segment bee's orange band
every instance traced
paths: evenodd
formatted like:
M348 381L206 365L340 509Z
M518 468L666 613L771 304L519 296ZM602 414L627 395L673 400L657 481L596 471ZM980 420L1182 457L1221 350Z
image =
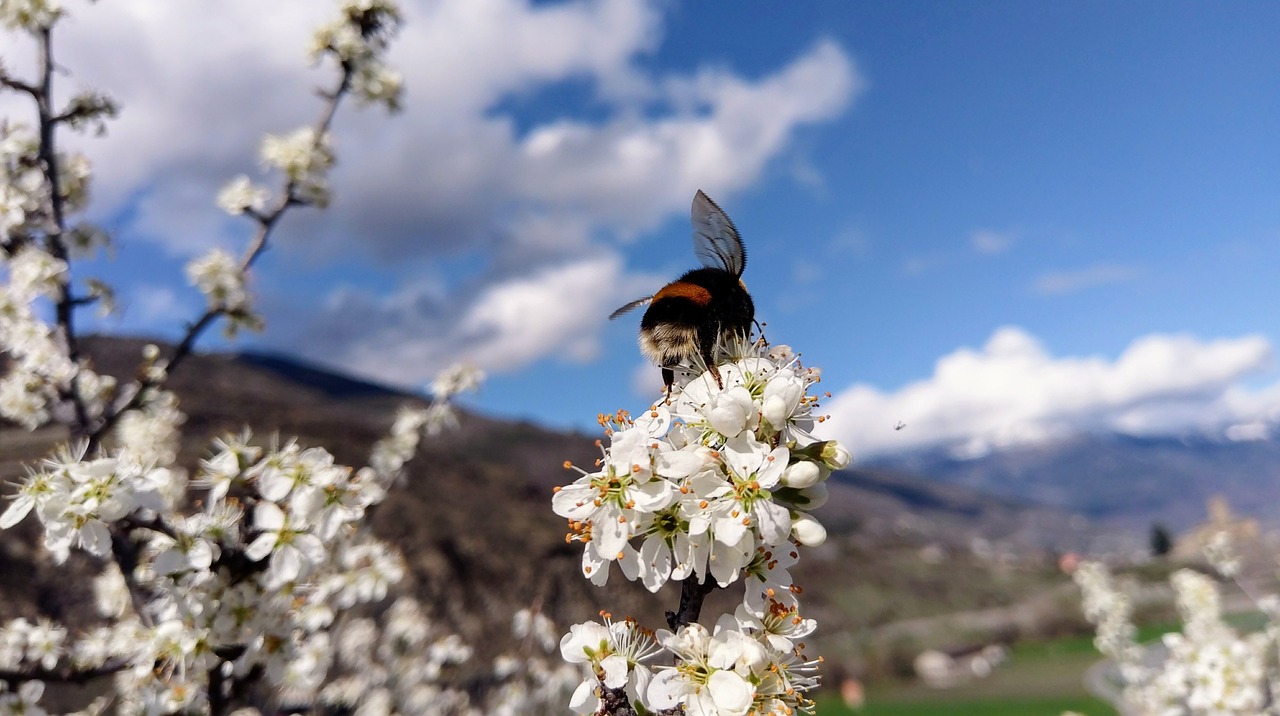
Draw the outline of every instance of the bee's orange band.
M688 299L701 305L707 305L711 300L711 293L704 287L684 281L678 281L667 285L657 292L653 297L654 301L664 298L678 297Z

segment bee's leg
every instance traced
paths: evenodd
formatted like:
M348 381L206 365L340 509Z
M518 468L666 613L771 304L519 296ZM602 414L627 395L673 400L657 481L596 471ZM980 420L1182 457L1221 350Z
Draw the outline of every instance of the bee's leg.
M723 391L724 385L716 363L715 351L718 332L704 331L700 336L700 350L703 361L708 370L715 379L718 387Z
M719 388L719 389L723 390L724 386L720 373L717 366L712 362L709 366L709 371L715 379Z
M669 402L673 390L674 378L674 373L673 369L666 367L662 367L662 376L664 381L667 400Z
M715 379L718 386L722 391L724 387L721 375L715 362L712 351L704 349L702 353L702 357L708 371Z

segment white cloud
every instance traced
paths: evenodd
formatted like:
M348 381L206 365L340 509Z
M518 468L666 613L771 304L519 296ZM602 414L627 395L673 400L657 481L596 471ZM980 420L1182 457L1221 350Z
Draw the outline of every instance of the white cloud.
M585 362L597 356L599 331L612 309L649 290L654 279L623 277L621 260L615 255L601 255L550 266L476 286L460 300L433 285L415 286L385 298L351 290L336 292L320 318L304 328L303 345L328 347L307 351L310 357L326 364L344 366L358 374L401 385L419 385L448 364L466 359L489 371L506 371L546 356L569 362Z
M784 153L798 128L840 115L865 85L850 57L833 41L819 40L783 65L754 77L707 65L685 74L656 71L645 57L660 48L665 0L576 0L551 4L522 0L404 0L406 25L393 45L390 62L404 74L406 94L401 115L345 109L336 118L338 165L334 172L335 202L327 212L293 212L274 234L279 264L357 263L375 272L392 265L399 276L377 295L344 293L321 315L297 305L315 296L276 296L270 340L278 343L284 314L336 325L292 330L295 338L313 341L325 335L372 341L378 350L357 355L365 372L393 381L428 377L430 360L415 371L382 363L375 356L395 353L440 355L450 339L462 338L494 367L512 367L548 354L587 356L600 322L585 315L595 301L574 296L575 317L547 329L558 341L542 340L530 321L515 321L505 311L519 290L544 296L568 290L562 280L581 257L608 253L607 242L635 236L686 210L695 189L705 189L721 202L758 181L769 162ZM329 74L304 65L309 31L332 11L331 4L302 0L273 2L268 13L257 0L221 0L215 9L202 0L123 1L76 7L71 21L59 30L59 61L75 74L62 86L104 88L124 109L105 139L82 139L98 170L93 212L179 256L192 255L212 244L246 243L249 224L228 222L212 204L219 186L238 173L257 171L256 149L264 132L283 132L313 120L320 107L312 92ZM480 257L481 270L442 298L414 288L413 274L428 273L442 256ZM469 322L413 335L422 322L395 306L415 302ZM588 108L537 101L541 93L568 85L584 87ZM334 355L333 344L303 343L310 355ZM349 320L356 305L368 310L362 321ZM542 284L521 287L517 273ZM570 339L569 324L586 332Z
M933 375L889 393L862 383L837 392L825 405L832 417L826 431L846 441L860 457L931 448L948 448L958 456L979 454L992 447L1041 441L1088 430L1114 430L1135 434L1167 434L1193 430L1220 430L1230 426L1280 418L1280 384L1264 391L1248 391L1239 384L1241 379L1269 368L1274 350L1265 338L1258 336L1202 341L1186 335L1148 335L1135 340L1117 358L1052 356L1034 337L1015 327L998 329L980 350L961 348L937 360ZM892 429L898 420L907 423L903 430Z
M1076 270L1045 273L1035 279L1033 287L1036 292L1042 295L1054 295L1070 293L1099 286L1129 282L1140 276L1142 272L1135 267L1108 263L1100 263Z
M392 119L375 110L338 115L340 164L334 176L339 200L325 216L291 217L279 240L348 252L356 248L396 261L496 240L520 242L520 225L547 213L571 212L598 229L627 232L645 231L686 206L699 187L720 198L755 182L768 161L782 152L795 128L839 115L865 84L848 56L832 41L819 41L788 64L755 79L720 68L703 68L690 75L656 73L638 63L660 43L663 2L656 0L575 1L543 6L525 0L406 0L404 26L390 58L406 79L405 111ZM310 29L327 16L331 5L300 0L274 3L269 14L254 0L222 0L215 11L199 0L119 2L81 7L59 35L61 63L76 73L63 86L104 88L124 106L107 139L84 141L99 170L96 212L109 215L145 191L132 226L172 251L188 255L217 237L212 196L232 175L256 169L255 149L264 132L282 132L309 121L320 110L311 90L329 76L305 65L304 51ZM529 98L566 81L583 83L606 110L602 119L577 119L567 107L526 127L502 103Z
M1009 232L1004 232L987 229L980 229L971 233L969 239L970 245L976 252L986 255L996 255L1004 252L1011 248L1015 240L1015 236Z

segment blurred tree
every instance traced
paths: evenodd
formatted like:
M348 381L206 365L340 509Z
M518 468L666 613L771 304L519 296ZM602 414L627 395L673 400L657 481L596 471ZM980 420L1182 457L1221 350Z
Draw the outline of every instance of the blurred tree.
M1152 524L1150 538L1150 543L1153 556L1158 558L1166 556L1171 551L1173 543L1172 537L1168 529L1161 523L1157 522Z

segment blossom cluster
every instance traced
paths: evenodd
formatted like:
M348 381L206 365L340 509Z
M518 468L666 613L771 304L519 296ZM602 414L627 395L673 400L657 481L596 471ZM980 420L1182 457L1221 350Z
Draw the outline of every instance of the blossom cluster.
M293 442L268 448L250 444L248 433L219 439L189 484L203 493L202 510L184 515L174 509L189 486L180 468L140 466L117 454L90 458L78 451L66 451L23 480L17 498L0 517L0 526L10 527L31 512L43 523L46 547L60 561L76 546L95 556L106 556L114 550L112 535L128 528L139 550L132 572L104 580L98 591L104 613L119 616L130 589L148 597L140 612L70 648L77 667L99 667L112 658L146 667L119 672L117 691L139 711L171 710L208 691L208 673L224 668L230 676L262 669L270 683L296 695L314 696L333 659L328 631L337 613L360 603L381 600L405 572L398 552L358 527L366 509L385 498L387 485L397 474L341 466L322 448L302 448ZM55 645L38 654L41 660L57 660L61 651ZM404 463L405 454L381 458Z
M52 204L55 199L46 183L46 166L39 154L40 144L38 133L23 122L0 122L0 235L6 245L17 246L32 241L50 230L56 219ZM89 186L92 167L87 157L79 152L59 152L55 157L58 180L56 199L60 204L58 213L69 214L86 208L89 196ZM72 98L63 112L68 125L77 128L113 115L116 107L104 96L82 94Z
M392 0L346 0L342 5L340 18L319 28L313 38L310 53L314 61L327 54L335 56L342 65L353 67L352 88L361 102L380 103L392 110L398 110L403 82L399 73L384 64L381 58L385 53L389 39L395 32L401 20L399 9Z
M569 521L568 541L583 543L582 573L596 585L605 585L615 562L623 576L655 592L669 581L724 587L744 581L744 598L734 614L721 616L712 631L695 622L675 624L650 636L630 621L578 624L562 642L565 659L591 666L572 703L581 714L601 709L603 690L625 690L629 699L653 710L681 707L689 714L783 713L812 707L803 694L816 684L816 661L805 659L801 640L815 629L814 620L803 617L789 568L798 560L798 547L822 544L827 532L810 513L827 500L826 477L849 463L851 455L838 443L813 437L817 397L808 393L821 374L803 366L786 345L766 349L758 344L739 350L739 357L704 373L683 372L672 394L635 419L623 414L602 419L609 442L593 472L579 470L581 478L557 490L551 503L555 512ZM675 658L677 665L651 668L643 663L662 650Z
M1270 696L1280 682L1274 667L1278 633L1273 623L1260 633L1240 634L1223 620L1219 590L1213 579L1191 569L1178 570L1171 579L1183 625L1182 631L1165 634L1157 644L1144 646L1135 641L1130 599L1114 584L1105 566L1091 562L1082 564L1074 575L1083 592L1086 617L1098 627L1097 647L1117 662L1124 683L1123 701L1128 713L1176 716L1241 716L1279 713Z
M9 124L0 124L0 237L26 233L35 229L44 218L44 176L38 160L39 139L27 126L17 123Z
M116 384L112 378L97 374L86 363L70 359L62 336L41 317L41 304L62 301L69 290L68 260L54 255L43 241L54 225L53 201L38 152L39 144L36 134L21 124L0 123L0 274L7 278L0 287L0 344L9 357L7 373L0 377L0 417L33 428L48 422L73 390L80 398L80 409L88 419L100 415ZM59 155L60 187L58 201L63 213L82 208L90 166L83 155Z
M330 198L327 173L332 168L334 161L332 138L328 132L321 132L311 127L303 127L285 135L266 135L261 144L259 154L263 164L280 170L290 183L290 193L300 200L322 207L326 206ZM237 178L234 182L243 182L243 178ZM230 188L224 190L224 199ZM257 198L250 194L249 199Z
M344 674L330 681L319 694L320 702L344 711L366 713L398 713L436 715L465 713L470 707L470 699L466 692L442 683L440 678L445 671L470 659L473 651L454 634L443 634L424 612L419 603L410 597L401 597L383 615L381 624L371 618L347 619L336 631L337 666Z
M28 245L6 258L0 252L0 260L8 271L8 280L0 289L0 345L4 345L10 358L7 374L0 378L0 416L31 428L44 424L50 419L59 395L69 389L80 368L65 354L54 330L40 318L36 306L38 300L56 295L65 279L66 264L33 245Z
M92 457L81 447L64 450L29 472L0 518L0 528L9 528L31 514L42 523L45 547L56 561L63 562L74 548L133 567L124 573L112 565L94 584L100 612L110 623L73 638L55 623L16 620L0 627L0 669L44 668L102 669L115 674L120 713L166 713L207 709L215 673L229 679L260 673L268 687L302 703L317 700L334 661L334 639L356 638L339 629L339 615L359 604L381 601L406 572L397 549L372 537L362 523L368 509L384 500L435 415L447 415L450 394L439 395L435 410L403 408L387 437L375 444L369 467L356 470L339 464L322 448L304 448L292 441L262 447L247 432L218 439L191 479L174 463L176 449L155 451L157 429L138 426L163 423L165 434L182 421L171 394L157 390L157 398L144 402L137 422L120 422L120 446ZM401 644L425 617L408 601L393 607L387 633L377 637ZM430 663L465 659L467 649L456 639L431 648L419 672L439 675ZM201 509L187 515L178 509L193 490ZM399 713L428 713L406 704ZM433 700L418 689L415 704ZM405 664L424 655L404 652ZM121 563L120 549L137 551ZM454 385L474 388L475 380Z
M473 648L428 615L421 603L410 597L401 597L377 619L365 617L342 620L335 630L336 662L333 669L339 674L328 682L319 694L319 702L334 712L373 715L410 714L425 716L536 716L557 711L577 681L577 670L564 663L553 665L544 656L555 649L554 624L538 610L522 609L513 618L513 635L524 646L496 657L489 678L496 685L485 693L473 693L450 681L450 676L474 658Z
M737 581L764 552L787 552L792 540L811 546L825 541L825 530L808 512L826 501L826 476L849 463L849 453L835 441L820 441L812 436L814 398L806 392L820 377L816 370L802 369L789 349L781 346L764 355L751 356L720 366L721 383L709 372L684 382L669 404L660 401L635 420L623 414L605 419L609 441L596 470L555 491L552 510L569 521L568 540L583 543L582 573L596 585L606 584L613 562L627 579L640 581L652 592L670 580L713 578L722 587Z

